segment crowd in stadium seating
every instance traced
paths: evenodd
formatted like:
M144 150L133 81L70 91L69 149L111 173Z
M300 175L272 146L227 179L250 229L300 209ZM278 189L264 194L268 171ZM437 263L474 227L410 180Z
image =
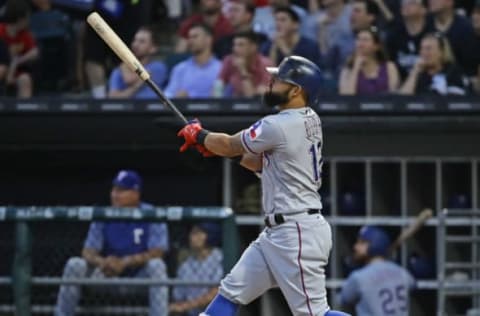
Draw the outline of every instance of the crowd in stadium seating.
M269 78L263 68L280 62L284 56L295 54L303 56L317 63L324 73L323 90L328 93L347 95L364 95L394 93L406 95L428 93L444 95L466 95L480 92L480 0L263 0L210 0L162 1L163 15L154 15L159 1L145 0L89 0L90 7L84 11L70 9L79 0L7 0L3 6L0 27L0 75L4 95L23 97L38 95L76 94L93 98L118 97L150 98L154 96L146 86L119 61L110 50L84 21L88 10L97 10L120 36L129 44L136 55L152 74L154 79L170 97L185 98L224 97L249 97L261 94L268 86Z

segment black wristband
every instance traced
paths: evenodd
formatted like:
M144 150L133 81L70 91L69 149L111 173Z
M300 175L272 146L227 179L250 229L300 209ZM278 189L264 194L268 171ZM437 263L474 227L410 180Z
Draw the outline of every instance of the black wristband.
M206 136L211 132L207 131L209 130L203 129L202 130L201 129L197 135L197 139L196 140L198 144L203 145L204 145L205 140Z

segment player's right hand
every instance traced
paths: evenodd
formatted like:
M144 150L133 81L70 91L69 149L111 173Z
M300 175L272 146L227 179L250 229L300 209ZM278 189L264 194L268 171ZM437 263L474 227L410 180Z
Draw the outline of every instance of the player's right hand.
M183 137L185 141L185 142L180 148L180 152L184 152L190 147L197 145L197 139L199 132L203 129L199 120L195 119L191 121L180 130L177 135L179 137Z

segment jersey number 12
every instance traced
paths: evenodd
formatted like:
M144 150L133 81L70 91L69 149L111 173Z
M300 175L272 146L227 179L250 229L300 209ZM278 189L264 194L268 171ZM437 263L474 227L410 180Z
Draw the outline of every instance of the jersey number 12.
M313 143L310 147L309 152L312 158L313 174L313 178L315 183L319 182L321 178L323 159L321 156L321 148L322 144L320 140L317 144Z

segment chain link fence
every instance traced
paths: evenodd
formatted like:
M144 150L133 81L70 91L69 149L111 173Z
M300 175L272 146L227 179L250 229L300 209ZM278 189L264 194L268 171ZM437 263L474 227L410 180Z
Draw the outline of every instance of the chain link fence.
M235 238L226 244L223 232L227 226L229 236L236 229L224 224L226 220L220 216L207 218L190 216L167 219L169 250L161 256L142 257L150 250L155 248L152 225L160 226L156 223L125 218L115 222L96 219L97 223L105 224L102 229L104 249L97 252L103 257L102 263L93 263L82 255L90 225L89 221L59 221L54 218L47 221L32 221L27 223L29 236L23 236L17 229L18 221L0 222L0 257L13 260L0 260L0 315L55 315L59 316L80 315L150 315L163 316L198 315L203 306L188 303L202 296L207 297L218 285L233 258L224 259L224 249L237 247ZM107 253L121 261L127 257L113 254L123 252L122 247L131 249L128 255L146 263L126 268L122 272L114 271L115 259L108 262ZM30 250L24 253L17 248L28 243ZM140 243L141 238L145 238L143 251L134 245ZM28 238L30 243L20 242L22 238Z

